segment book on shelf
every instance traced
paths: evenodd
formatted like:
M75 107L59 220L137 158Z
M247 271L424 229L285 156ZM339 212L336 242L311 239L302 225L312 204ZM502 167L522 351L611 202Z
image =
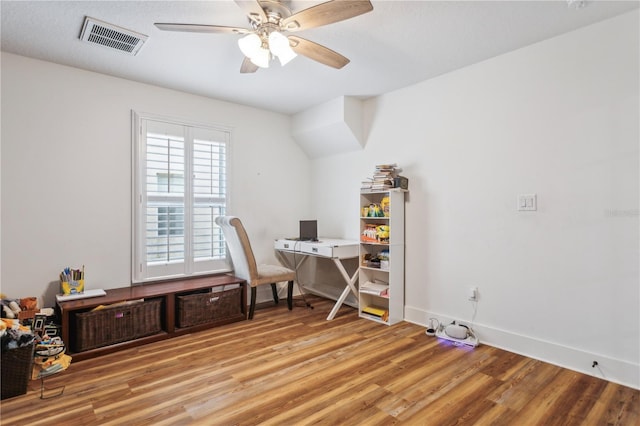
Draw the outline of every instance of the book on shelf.
M384 190L393 188L393 185L389 184L373 184L370 189L373 190Z
M382 164L376 165L372 178L368 178L368 180L362 182L361 190L368 191L379 191L394 188L394 179L398 176L398 172L402 170L394 163L392 164Z
M365 180L361 182L361 190L370 190L372 189L373 181L371 180Z
M389 296L389 288L388 284L380 282L376 282L366 281L360 288L360 292L388 298Z
M387 322L388 318L388 310L385 309L372 306L367 306L363 308L362 309L361 313L372 318L373 318Z

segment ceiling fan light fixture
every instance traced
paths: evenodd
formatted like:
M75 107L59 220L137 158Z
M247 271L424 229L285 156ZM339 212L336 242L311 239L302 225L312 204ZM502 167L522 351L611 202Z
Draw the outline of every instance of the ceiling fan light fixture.
M252 58L258 55L262 45L262 41L258 35L254 33L252 33L238 40L238 45L243 54L248 58Z
M297 56L297 55L292 49L289 42L289 39L278 31L274 31L269 34L268 42L269 40L269 47L271 51L274 55L278 57L282 66L286 65L289 62Z
M249 19L250 28L195 24L175 23L155 23L156 27L164 31L199 32L206 33L244 35L237 43L244 56L240 69L241 73L255 73L259 67L268 68L270 60L277 56L282 66L289 62L299 54L315 61L339 70L349 63L349 59L322 45L293 35L287 36L283 34L322 26L343 21L372 11L373 7L370 0L344 1L333 0L320 3L293 13L284 0L235 0L236 4L245 11ZM564 0L572 2L588 0Z
M252 63L257 66L263 68L269 68L269 62L271 58L271 54L269 49L264 48L260 47L253 56L248 56Z
M287 51L283 52L278 55L277 55L282 67L288 63L296 57L297 55L293 50L289 49L289 51Z

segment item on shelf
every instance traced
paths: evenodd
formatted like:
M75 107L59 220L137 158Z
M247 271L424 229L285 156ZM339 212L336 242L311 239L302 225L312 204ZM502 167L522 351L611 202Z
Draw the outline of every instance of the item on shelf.
M362 309L362 313L385 322L388 320L388 310L386 309L373 306L367 306L363 308Z
M365 228L362 232L361 239L364 242L377 242L377 225L375 224L365 224Z
M372 268L380 268L380 261L377 257L370 254L364 254L362 257L362 266Z
M397 176L395 177L394 178L394 188L399 188L404 190L408 190L408 178L407 178L403 176Z
M367 215L366 213L365 217L384 217L384 214L380 205L381 204L373 203L366 207Z
M383 164L375 166L375 171L373 176L373 180L372 189L377 190L389 189L393 187L393 180L396 175L397 171L397 164Z
M66 267L60 274L61 286L61 292L63 295L80 294L84 292L84 287L85 283L84 264L82 270L78 269L71 269L70 267Z
M378 225L376 228L376 235L378 242L383 243L387 243L389 242L389 238L390 228L388 225Z
M397 174L402 170L394 163L392 164L380 164L375 166L373 177L370 179L363 181L362 180L361 191L384 191L396 187L396 179L403 178ZM405 186L408 186L408 182L405 177L404 180ZM402 184L403 180L399 179L397 183Z
M388 196L384 196L386 197L383 197L380 205L381 207L382 213L384 217L389 217L389 209L390 199Z
M88 289L81 293L65 295L61 294L56 294L56 300L59 302L81 299L91 298L98 297L106 295L105 290L101 289Z
M376 279L375 282L367 281L361 286L360 291L363 293L371 294L383 297L389 297L389 288L388 283L384 283Z
M389 270L389 261L388 250L384 250L375 255L368 253L362 254L362 260L361 265L365 267L382 269L383 270Z
M389 225L365 224L361 236L361 241L367 243L378 243L385 244L389 243L390 229Z
M380 261L380 268L384 270L388 270L389 268L389 250L384 250L380 251L377 256Z

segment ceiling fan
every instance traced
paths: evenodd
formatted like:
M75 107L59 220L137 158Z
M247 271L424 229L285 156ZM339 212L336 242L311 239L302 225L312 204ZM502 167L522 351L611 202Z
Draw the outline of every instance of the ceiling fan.
M224 26L174 23L154 23L162 31L196 32L220 34L237 34L246 36L238 40L238 44L245 57L240 69L240 73L254 73L259 67L267 68L272 57L277 56L283 66L298 54L334 68L339 69L349 63L349 59L334 51L319 44L294 35L283 35L288 32L293 33L307 29L326 25L355 17L373 10L370 0L333 0L313 6L293 14L290 9L278 0L233 0L248 15L250 28L241 28Z

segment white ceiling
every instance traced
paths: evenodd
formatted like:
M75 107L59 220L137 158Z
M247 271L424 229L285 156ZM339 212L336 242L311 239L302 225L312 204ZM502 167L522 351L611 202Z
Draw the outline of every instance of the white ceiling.
M1 46L3 51L214 98L288 114L293 114L342 95L368 98L422 81L439 75L638 8L640 1L587 1L583 8L569 7L566 0L546 1L372 1L374 11L349 20L295 34L322 44L350 58L351 62L340 71L299 56L283 68L274 60L269 69L260 69L254 74L239 74L243 57L237 45L237 35L165 32L155 28L154 21L248 27L248 21L242 10L231 0L201 1L14 1L2 0L0 4L1 24ZM79 41L85 15L150 36L137 57ZM322 1L284 1L294 13Z

